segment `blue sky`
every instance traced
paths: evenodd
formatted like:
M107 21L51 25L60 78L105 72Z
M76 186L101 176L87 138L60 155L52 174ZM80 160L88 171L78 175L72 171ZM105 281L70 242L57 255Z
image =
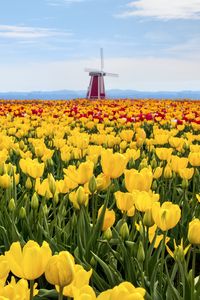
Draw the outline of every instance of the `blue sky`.
M200 90L200 30L200 0L80 0L7 0L1 1L0 22L0 91L56 90L61 89L86 89L89 81L88 74L84 72L84 67L92 67L96 68L100 65L99 56L99 48L104 47L105 65L105 71L119 73L119 78L105 78L107 88L113 88L143 90Z

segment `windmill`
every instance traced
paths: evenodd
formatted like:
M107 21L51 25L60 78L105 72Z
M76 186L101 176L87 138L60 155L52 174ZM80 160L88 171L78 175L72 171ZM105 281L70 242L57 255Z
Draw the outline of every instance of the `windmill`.
M104 65L103 50L101 47L100 52L101 67L100 70L86 68L85 71L88 72L89 72L89 76L91 76L90 82L87 93L87 98L90 99L104 99L105 97L105 91L104 80L104 76L118 77L118 74L108 73L104 71L103 72Z

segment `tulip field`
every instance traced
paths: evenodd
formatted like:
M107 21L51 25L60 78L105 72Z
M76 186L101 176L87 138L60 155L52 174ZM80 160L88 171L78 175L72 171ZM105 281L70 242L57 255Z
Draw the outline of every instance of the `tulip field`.
M0 285L0 300L49 300L54 299L97 300L200 300L200 101L146 100L105 100L93 101L78 99L66 101L10 101L0 100Z

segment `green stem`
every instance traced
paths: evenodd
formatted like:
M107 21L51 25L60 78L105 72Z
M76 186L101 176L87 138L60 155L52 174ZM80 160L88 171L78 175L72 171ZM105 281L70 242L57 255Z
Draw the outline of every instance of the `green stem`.
M192 270L193 280L195 277L195 273L196 259L196 246L194 246L193 254L192 263Z
M30 300L33 300L34 292L34 280L30 280Z
M160 275L159 282L160 288L162 288L162 284L163 272L164 268L165 252L165 244L167 233L167 231L164 231L163 236L162 246L161 259L161 264Z
M195 196L196 192L195 194L196 186L196 177L195 179L196 175L196 168L194 168L193 182L192 193L192 198L195 199Z
M59 291L58 300L63 300L63 287L59 287Z
M95 200L94 193L92 193L92 220L93 226L95 226L96 220L96 215L95 204Z

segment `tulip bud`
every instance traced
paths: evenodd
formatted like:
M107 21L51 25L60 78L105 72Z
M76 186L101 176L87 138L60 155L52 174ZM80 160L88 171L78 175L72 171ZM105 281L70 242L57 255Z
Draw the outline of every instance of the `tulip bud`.
M189 184L187 179L183 179L182 181L182 185L181 183L183 189L187 189Z
M108 240L109 241L112 237L112 232L110 228L109 228L103 232L102 237L104 239Z
M48 215L48 208L46 204L44 204L42 208L43 210L44 215Z
M9 176L13 176L15 172L13 165L10 163L8 164L7 165L7 172Z
M67 213L66 208L64 207L62 207L61 213L62 217L65 217Z
M179 246L175 249L174 254L174 259L177 261L183 262L184 260L185 255L184 252L183 248L180 246Z
M78 186L80 187L77 189L77 201L79 205L85 204L86 200L87 200L87 196L86 195L83 187L82 186Z
M90 191L92 194L96 192L95 191L97 190L97 185L96 180L94 175L93 174L89 181L88 187Z
M55 193L53 197L53 200L55 204L58 204L59 200L59 194L57 193Z
M10 148L9 153L10 158L13 154L14 156L14 152L15 153L13 149L11 149Z
M96 261L94 257L92 255L92 257L90 261L90 265L94 267L96 266Z
M31 200L31 205L32 209L37 209L39 205L39 202L38 197L36 192L35 192L32 197Z
M26 181L25 186L27 189L31 189L32 187L32 183L30 177L28 177Z
M29 197L26 193L23 198L24 202L25 203L30 201Z
M120 149L124 151L127 147L127 142L126 141L122 141L120 144Z
M158 184L157 186L157 181L155 179L152 184L152 190L155 191L157 190Z
M144 158L141 162L138 169L141 170L144 168L148 167L148 164L146 159Z
M200 245L200 220L196 218L192 220L189 224L188 235L188 239L190 243L196 245Z
M194 282L193 272L195 272L191 269L188 274L187 277L188 283L189 281L190 286L193 286Z
M20 140L19 145L20 149L23 150L25 145L23 140Z
M77 224L77 217L75 213L72 215L72 216L71 220L72 228L76 228L75 227Z
M137 260L141 263L143 263L145 259L145 254L142 242L140 240L137 254Z
M21 207L19 211L19 215L20 219L24 219L26 216L26 211L24 207Z
M143 220L143 224L148 227L150 227L154 225L154 221L152 216L152 212L151 209L149 210L147 210L144 215Z
M171 168L167 165L166 166L164 169L164 174L163 172L164 178L168 179L172 178L172 172Z
M55 180L52 174L50 174L52 173L48 174L48 182L50 191L54 196L56 192L56 185Z
M131 169L135 167L135 160L132 158L131 158L128 163L129 168Z
M129 236L129 229L127 224L125 221L121 227L119 231L119 233L123 240L128 240Z
M157 166L157 162L155 158L152 159L150 164L153 169L155 169Z
M52 159L50 158L46 160L46 164L47 168L52 168L54 164Z
M15 210L16 204L15 206L15 201L12 197L12 199L10 199L8 206L10 212L13 212Z

